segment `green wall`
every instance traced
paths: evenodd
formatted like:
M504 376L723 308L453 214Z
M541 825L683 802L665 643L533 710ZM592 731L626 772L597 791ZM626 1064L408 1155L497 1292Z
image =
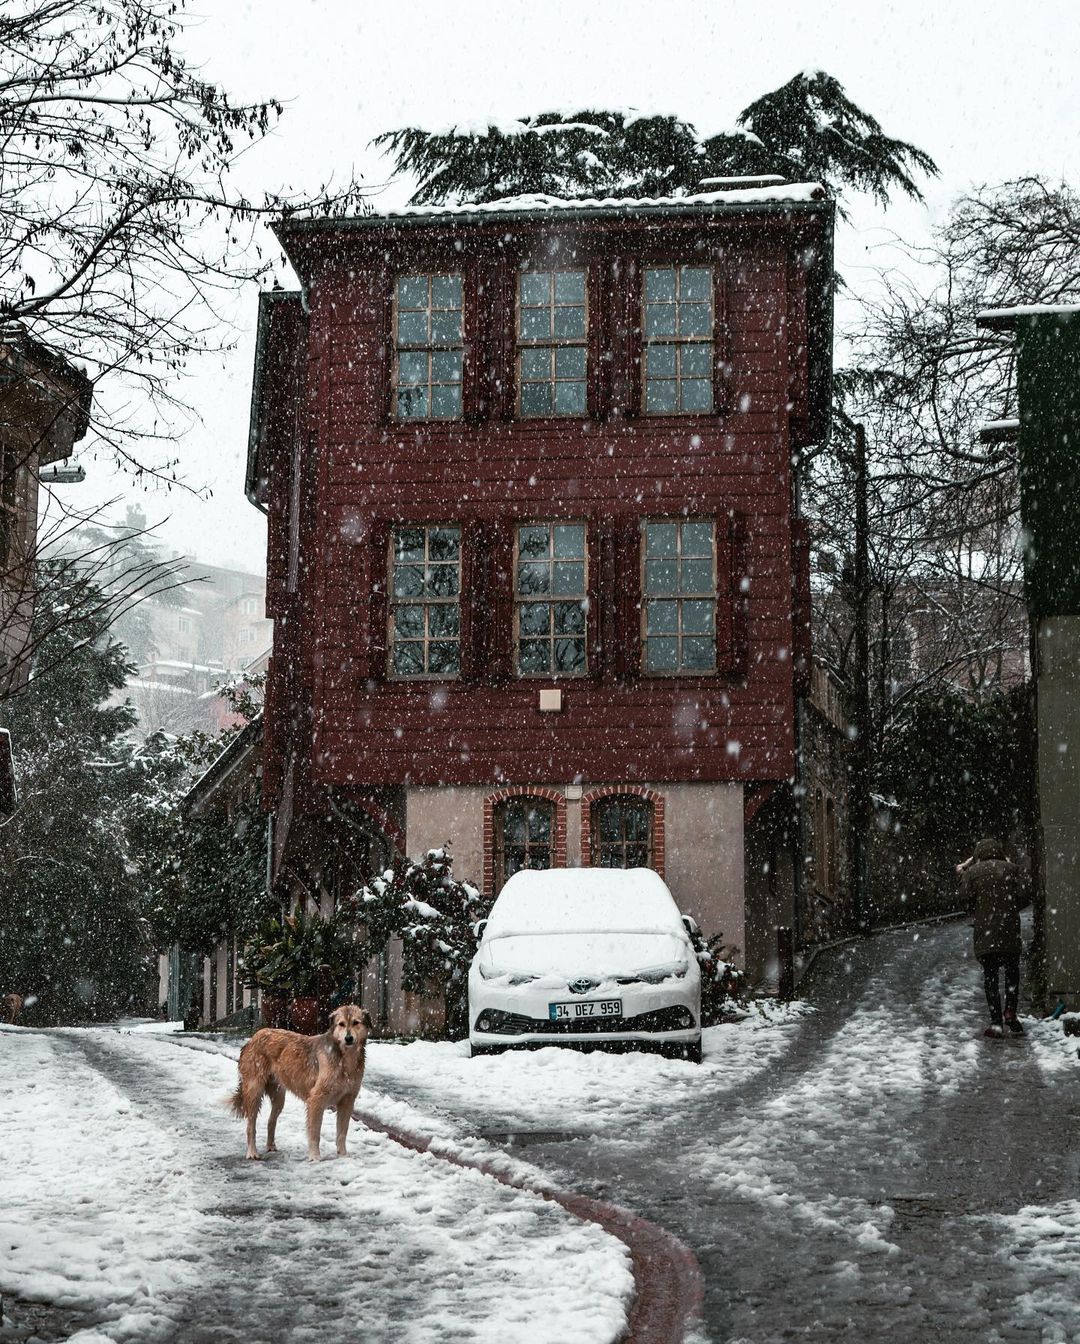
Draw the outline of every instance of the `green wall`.
M1066 315L1046 313L1017 320L1018 369L1020 416L1020 478L1022 515L1027 535L1025 578L1027 606L1033 616L1080 614L1080 313Z

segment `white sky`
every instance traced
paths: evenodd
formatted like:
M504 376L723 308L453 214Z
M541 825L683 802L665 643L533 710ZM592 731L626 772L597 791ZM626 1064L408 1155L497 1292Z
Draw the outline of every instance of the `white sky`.
M854 226L838 239L838 260L850 284L858 285L860 270L885 264L881 246L890 231L917 242L954 197L969 186L1031 172L1080 178L1080 117L1076 95L1080 26L1078 0L966 0L881 3L832 0L829 5L763 0L405 0L389 4L357 0L193 0L198 18L184 38L188 53L237 98L276 96L289 104L276 132L243 160L243 186L253 192L286 184L310 190L331 176L342 182L353 169L371 184L384 182L390 166L366 147L377 132L407 124L441 126L491 115L502 118L558 107L633 107L678 113L705 132L731 125L741 108L804 68L821 67L841 80L851 98L880 121L886 133L913 142L936 158L942 178L926 185L927 209L899 202L885 215L868 205L857 205ZM242 496L257 298L252 289L235 305L236 349L222 359L206 359L194 369L185 395L202 417L178 445L185 479L214 492L209 500L143 491L93 461L78 504L120 495L143 506L167 545L206 561L262 569L265 543L264 519Z

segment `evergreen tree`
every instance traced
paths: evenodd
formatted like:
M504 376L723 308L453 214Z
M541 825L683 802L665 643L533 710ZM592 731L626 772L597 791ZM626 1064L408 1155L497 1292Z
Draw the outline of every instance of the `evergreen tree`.
M36 648L35 664L43 669L5 708L5 725L12 730L19 790L16 812L0 826L0 984L31 999L28 1021L55 1023L99 1018L147 1007L153 965L139 874L130 857L130 823L157 788L158 759L136 751L128 737L135 715L127 703L109 703L123 687L128 670L126 650L111 637L101 616L84 615L56 624L54 611L44 609L36 617L50 629ZM50 604L64 601L64 589L52 583Z
M743 109L732 130L701 138L693 125L674 116L642 116L620 111L584 110L571 114L544 112L481 130L466 128L435 134L414 126L386 132L374 143L391 151L398 170L417 177L413 204L482 203L519 194L542 194L573 198L613 196L656 197L694 193L710 177L780 174L787 180L819 180L836 196L846 188L868 192L885 205L894 190L921 200L913 173L938 173L932 158L914 145L886 136L877 120L850 101L838 80L822 71L801 73Z
M160 750L169 763L157 774L158 795L135 821L134 837L138 863L147 887L147 914L157 947L178 944L183 950L208 955L223 936L234 935L245 941L278 905L266 892L266 818L257 784L243 795L194 813L184 803L193 780L213 763L262 711L257 696L264 682L260 677L222 688L221 693L242 722L213 735L198 730L163 743Z

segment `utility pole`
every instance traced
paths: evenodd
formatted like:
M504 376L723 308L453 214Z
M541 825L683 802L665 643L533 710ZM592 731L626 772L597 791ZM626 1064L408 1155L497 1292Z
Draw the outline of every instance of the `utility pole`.
M857 930L863 932L869 927L868 890L868 851L871 810L870 788L871 768L870 638L870 595L868 540L868 486L865 425L855 424L854 476L855 498L855 527L853 569L854 631L854 735L849 760L849 874L853 913Z

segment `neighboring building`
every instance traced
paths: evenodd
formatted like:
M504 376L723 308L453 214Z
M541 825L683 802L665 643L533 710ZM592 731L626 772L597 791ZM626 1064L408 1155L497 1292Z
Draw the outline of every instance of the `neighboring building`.
M263 575L182 561L185 582L182 588L149 598L132 613L131 620L145 623L149 653L117 699L130 699L139 714L138 732L144 737L159 730L180 734L196 728L215 732L228 722L227 706L215 689L243 674L262 670L273 639L273 622L265 616L266 581Z
M0 698L24 686L30 671L29 640L35 593L33 564L36 557L39 489L44 469L68 456L87 430L93 389L86 372L56 351L31 337L19 322L0 327ZM5 797L15 799L9 741L0 752L0 810Z
M854 918L851 906L847 840L849 824L847 801L850 745L849 726L844 710L841 684L822 662L813 660L808 693L801 703L800 723L801 785L803 791L802 872L799 930L803 944L821 943L854 932Z
M253 993L243 985L239 961L242 948L234 930L226 929L212 956L205 957L186 952L175 946L159 956L159 1001L167 1005L166 1016L171 1020L182 1019L194 1003L198 1004L204 1024L230 1018L252 1005ZM261 786L261 753L263 726L261 716L246 725L197 780L193 782L182 803L185 814L193 818L218 809L231 819L240 807L258 797Z
M1034 969L1050 1006L1057 998L1075 1008L1080 1005L1080 549L1077 544L1077 503L1080 487L1080 304L1052 304L990 310L977 314L978 327L1015 332L1019 419L983 427L982 439L1016 438L1024 547L1024 589L1030 625L1037 732L1036 761L1038 820L1034 859L1035 912Z
M419 208L347 220L283 220L277 231L305 291L261 296L247 493L269 516L267 614L275 620L264 741L265 800L274 812L272 879L278 893L332 899L398 850L414 855L450 840L457 872L494 893L516 868L595 864L655 867L708 935L720 930L757 977L773 958L776 924L794 922L796 699L807 670L809 578L792 481L792 457L827 434L831 372L832 204L815 184L712 192L683 199L573 202L528 197L480 207Z

